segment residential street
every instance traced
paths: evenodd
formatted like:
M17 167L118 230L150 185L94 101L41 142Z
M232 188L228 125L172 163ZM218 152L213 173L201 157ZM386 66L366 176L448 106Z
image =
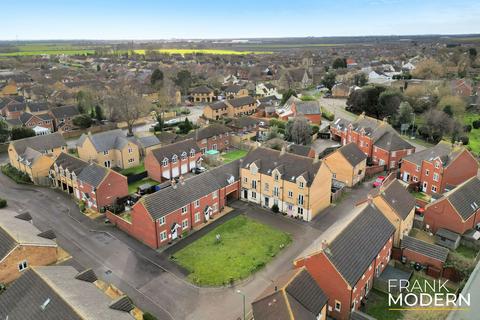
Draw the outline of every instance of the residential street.
M85 268L93 268L100 278L117 286L133 299L140 308L154 313L161 319L240 319L242 312L242 299L234 290L239 289L247 295L247 310L250 310L250 303L281 273L290 269L295 258L316 239L320 238L332 225L334 233L338 228L338 221L346 221L351 211L347 209L368 191L368 185L353 190L342 205L330 208L313 222L308 223L283 217L243 202L237 202L232 206L239 212L291 234L295 241L263 269L233 288L199 288L186 281L182 270L168 259L168 254L152 250L113 227L91 220L79 212L78 208L69 196L56 190L31 186L18 185L0 173L0 197L8 199L10 207L18 211L29 211L33 217L35 225L42 230L53 229L57 235L58 244L69 252L75 260L72 264L79 264Z

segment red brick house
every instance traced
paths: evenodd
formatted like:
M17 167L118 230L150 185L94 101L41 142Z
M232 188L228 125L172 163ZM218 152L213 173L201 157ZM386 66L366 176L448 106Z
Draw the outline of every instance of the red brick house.
M368 158L367 162L376 165L385 165L389 169L394 169L398 167L403 158L415 152L415 148L410 144L399 136L393 128L389 125L385 119L383 121L368 117L362 114L353 122L338 118L334 122L330 128L332 139L341 141L343 145L353 142L366 154Z
M469 151L460 145L441 141L436 146L413 154L404 158L400 169L401 175L401 179L406 182L419 185L421 190L428 194L443 193L462 183L472 177L476 176L479 167L477 161Z
M426 228L434 233L441 228L449 230L463 235L467 230L474 229L480 221L480 181L477 177L473 177L454 189L446 193L439 199L425 206L424 217L424 221Z
M188 134L186 138L192 138L196 141L198 146L203 155L207 150L217 150L221 152L230 147L230 140L231 134L233 130L223 125L217 124L212 124L210 125L196 130Z
M200 165L200 160L202 155L198 146L192 138L157 148L150 151L145 158L144 164L150 178L160 182L174 178L189 172L193 169Z
M373 204L365 203L356 208L361 211L357 215L330 244L324 242L320 251L314 252L294 261L296 267L305 267L328 297L328 315L336 319L349 319L351 312L360 308L361 302L373 286L374 278L380 275L390 260L391 250L395 228Z
M39 126L50 130L50 132L54 132L53 118L47 113L39 114L33 114L26 112L24 112L19 118L23 125L24 126L29 128L33 128Z
M70 131L76 127L73 124L73 119L80 114L76 106L61 106L50 109L50 114L54 120L55 130L57 131L66 132Z
M6 119L19 119L21 115L25 112L26 108L26 104L24 103L19 103L13 102L15 103L9 103L4 109L4 115Z
M321 110L318 101L303 101L296 99L290 105L290 109L280 115L280 119L286 120L300 116L304 117L314 124L321 124Z
M125 224L123 220L118 223L118 218L109 212L106 213L110 220L132 236L152 248L158 248L181 238L184 233L203 226L213 217L221 212L229 200L239 198L239 160L219 167L185 180L181 179L177 184L172 180L172 185L144 197L133 206L131 212L131 223Z
M419 263L424 266L433 267L440 271L442 271L445 263L447 259L449 251L447 248L434 244L429 243L409 236L404 236L401 243L402 255L406 260L406 262L415 262Z

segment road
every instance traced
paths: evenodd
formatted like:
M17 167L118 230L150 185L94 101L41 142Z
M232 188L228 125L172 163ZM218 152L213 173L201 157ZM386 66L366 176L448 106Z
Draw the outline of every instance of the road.
M240 319L242 315L242 298L234 291L238 289L247 295L247 310L250 310L250 304L278 275L292 268L292 261L316 239L320 238L332 225L337 231L339 221L350 215L349 203L329 209L328 214L322 215L311 223L286 218L243 202L234 202L234 209L252 218L275 227L292 235L293 243L288 247L263 269L233 288L199 288L186 281L183 270L171 262L166 254L160 253L145 246L114 227L90 219L83 215L69 196L59 191L48 188L18 185L0 173L0 197L8 199L9 207L19 212L30 211L35 225L41 230L54 229L59 245L69 252L77 263L85 268L92 268L102 280L112 283L126 293L141 309L152 312L160 319L207 319L211 320ZM352 190L352 199L361 198L366 189L361 188Z

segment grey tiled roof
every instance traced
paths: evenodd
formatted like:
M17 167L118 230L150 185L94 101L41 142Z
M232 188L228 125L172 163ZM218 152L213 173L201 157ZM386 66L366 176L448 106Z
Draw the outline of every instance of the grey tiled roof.
M54 118L59 119L68 118L72 118L80 114L76 106L59 106L61 107L56 107L51 109L52 115L53 113Z
M428 257L444 262L446 261L449 251L448 249L443 247L420 240L409 236L404 236L401 242L401 247L406 248L413 251L421 254Z
M300 307L310 312L312 316L316 317L320 312L327 302L328 298L309 273L306 269L303 269L289 284L285 289L289 296L291 296L295 301L299 303ZM304 319L299 317L295 317L295 319Z
M338 150L349 163L354 167L361 162L366 160L368 158L367 157L360 149L356 144L352 142L338 149Z
M256 101L253 97L249 96L245 96L237 98L236 98L229 100L226 101L235 108L240 107L247 105L256 103Z
M69 320L82 319L59 295L32 270L26 270L20 278L15 281L0 297L0 319L6 319L7 315L10 320L28 319L43 320ZM50 300L43 311L41 306L45 304L50 298Z
M32 137L14 141L11 142L13 146L19 155L23 154L27 148L30 148L37 151L42 152L60 147L67 145L65 140L61 134L57 132L51 134Z
M88 163L78 158L68 154L64 152L63 152L59 154L59 155L54 162L54 163L50 169L54 169L55 163L60 169L60 167L67 171L67 168L69 172L74 172L77 176L83 169L84 168L89 165Z
M206 86L199 86L199 87L192 88L190 92L193 94L208 94L213 93L213 90L210 88Z
M151 136L147 136L138 138L137 141L141 147L146 148L161 144L160 143L160 141L157 136L153 135Z
M318 102L319 101L300 101L295 103L296 112L299 113L306 115L317 114L321 114L320 106Z
M416 203L415 198L412 194L409 193L406 189L399 181L395 179L383 189L381 188L377 190L379 190L379 194L389 205L397 214L402 220L405 220L410 212L414 209Z
M229 127L240 128L249 127L253 126L258 125L259 121L259 120L249 117L242 117L238 118L235 118L230 122L227 124Z
M288 152L301 156L307 157L311 150L311 147L302 145L295 144L291 144L288 148Z
M98 187L108 173L109 171L108 169L95 163L91 163L87 165L89 166L84 167L78 176L78 180L82 181L92 186L97 187Z
M17 242L4 230L0 227L0 262L17 244Z
M238 93L242 88L241 86L237 85L232 85L228 87L225 90L226 93Z
M383 214L372 204L366 204L364 208L355 219L351 221L333 241L328 245L328 249L324 250L325 254L345 280L353 287L365 272L369 266L379 253L395 231L395 228Z
M43 102L31 102L33 103L28 103L28 107L31 112L35 112L48 111L48 104Z
M194 138L198 141L203 139L207 139L218 135L232 132L233 131L229 128L223 125L219 124L212 124L208 126L198 129L191 132L187 135L185 137L186 139L190 138Z
M251 150L243 159L241 166L243 168L249 168L250 163L255 163L261 173L270 175L275 168L282 174L282 179L290 181L295 180L298 176L303 176L307 182L307 186L310 186L314 179L314 178L320 167L322 165L320 161L314 163L314 159L296 155L289 153L283 153L276 150L259 147L258 148Z
M227 104L226 106L225 102L221 101L218 101L212 104L210 104L210 108L214 110L225 109L227 108Z
M171 162L173 155L176 155L180 160L182 153L186 153L187 157L190 157L191 150L194 150L197 154L200 150L196 142L192 139L186 139L175 143L163 146L156 148L151 151L152 154L160 164L165 157Z
M283 295L282 291L278 291L261 300L255 301L252 304L252 308L253 314L255 319L268 320L291 320L288 307Z
M77 146L82 146L86 139L90 139L94 146L97 152L103 152L109 150L115 150L113 149L119 150L126 146L129 141L121 129L112 130L90 135L92 134L83 134L77 142Z
M407 160L415 164L420 165L422 164L422 161L431 161L438 158L443 162L443 166L447 166L464 148L453 148L452 144L441 140L438 144L430 148L420 151L414 153L404 158L404 160Z
M414 147L409 143L400 137L397 133L392 131L388 131L383 134L374 144L374 146L378 147L384 150L391 151L403 150L408 149L413 149Z
M238 160L235 162L221 166L206 172L185 180L184 184L177 183L176 188L172 187L168 187L160 190L150 195L144 197L142 200L148 212L154 221L194 201L219 189L223 186L228 185L227 179L230 177L229 173L234 173L238 172ZM238 173L235 179L238 180Z
M480 181L477 177L473 177L456 188L445 194L448 200L459 214L463 220L466 220L472 216L476 212L480 209Z

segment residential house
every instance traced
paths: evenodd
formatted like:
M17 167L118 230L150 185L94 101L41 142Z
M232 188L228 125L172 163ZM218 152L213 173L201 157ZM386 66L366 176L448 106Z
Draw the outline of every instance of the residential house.
M55 131L67 132L76 128L73 123L73 119L80 114L76 106L69 106L63 106L57 107L50 109L50 115L54 118Z
M32 129L36 127L41 127L47 129L50 133L55 131L54 130L53 119L49 113L33 114L27 112L23 112L25 113L22 113L19 119L23 126L27 127Z
M468 230L475 229L480 220L480 181L478 177L473 177L445 194L440 198L426 205L424 213L424 223L426 228L434 233L443 228L459 234L463 234Z
M186 139L193 138L196 142L202 154L209 150L217 150L221 152L229 148L230 146L230 140L232 132L232 129L220 124L212 124L202 128L197 129L190 133L185 137Z
M278 92L276 86L271 83L259 83L258 85L257 83L255 90L256 96L261 97L275 96L277 99L281 99L282 95Z
M257 136L260 129L260 121L254 118L248 117L242 117L238 118L235 118L230 121L226 125L233 130L235 136L239 137L241 141L245 141ZM233 136L232 139L236 139Z
M8 119L19 119L21 115L25 112L26 108L26 104L21 102L11 101L13 102L8 102L2 109L2 113L5 118Z
M155 135L150 135L148 136L144 136L136 138L135 143L139 146L139 150L141 157L145 157L151 150L159 147L162 143L160 139Z
M284 120L288 120L297 117L302 116L314 124L321 124L321 120L322 118L320 105L318 101L303 101L299 99L291 99L279 112L279 117Z
M95 163L89 163L66 153L61 153L50 168L50 178L53 186L63 191L72 195L77 199L85 202L86 207L90 208L97 211L105 207L115 204L119 198L123 198L129 194L127 178L121 174L113 170L106 168Z
M336 83L332 88L332 96L336 98L346 98L349 96L350 92L350 86L346 85L348 84L340 83Z
M243 158L240 170L241 176L241 200L256 203L271 209L274 205L278 206L279 211L285 213L290 216L309 221L330 205L332 173L326 165L318 159L314 159L289 153L284 149L280 151L258 147L252 150Z
M287 148L287 152L292 153L297 155L311 158L315 158L319 156L316 154L315 150L309 146L302 145L291 143Z
M206 225L210 219L218 215L231 200L238 199L239 187L239 160L223 165L206 172L187 179L180 178L178 183L172 180L171 185L156 192L142 198L131 208L131 221L123 230L152 248L158 248L182 237L184 233L200 228ZM107 217L114 223L118 223L118 218L107 211ZM121 223L117 225L122 228Z
M344 184L348 187L352 187L363 181L365 176L367 157L354 142L345 145L335 151L324 158L325 164L329 167L332 172L333 179L334 179Z
M297 89L305 89L313 84L313 78L311 74L308 69L299 68L301 69L295 69L283 70L278 81L279 86L285 89L290 89L288 88Z
M8 148L9 160L11 165L17 169L29 175L32 181L36 184L48 185L48 179L49 169L53 163L55 158L63 151L67 151L67 144L61 133L54 133L46 136L43 135L12 141Z
M0 297L0 319L25 319L48 320L58 319L81 320L102 319L131 320L136 319L129 313L135 308L127 296L123 295L116 299L112 299L101 289L104 284L100 282L94 272L90 269L79 272L71 266L43 266L29 269L7 289Z
M32 266L39 266L52 264L57 261L58 253L58 247L56 242L54 241L55 235L52 231L42 232L31 223L32 218L28 212L19 213L9 209L0 209L0 283L8 283L18 278Z
M193 102L209 102L209 103L213 102L213 101L215 97L214 91L210 88L206 86L200 86L190 90L190 94L192 98Z
M440 194L451 189L472 177L476 176L479 168L478 162L472 154L464 147L458 144L452 144L445 141L441 141L435 146L415 153L403 158L402 164L400 170L402 180L411 184L418 184L423 192L430 194Z
M140 165L140 155L138 145L132 140L127 138L121 129L114 130L93 134L90 133L82 135L77 142L77 149L79 157L83 160L88 161L93 161L108 168L116 167L124 169L134 167Z
M207 105L203 110L203 116L207 119L219 120L221 118L228 116L228 109L230 106L224 101L219 101L212 104Z
M189 172L200 165L201 158L202 154L197 144L194 139L190 138L179 142L153 149L147 155L145 159L145 168L148 172L149 177L159 182L179 177Z
M389 263L395 229L385 216L372 204L365 203L356 208L359 212L351 222L329 243L324 241L320 250L316 244L307 249L306 253L293 262L296 267L306 267L308 271L328 297L328 315L333 318L341 320L350 319L351 312L359 309L363 301L373 286L374 278L378 277Z
M234 118L235 117L251 115L255 113L257 109L257 103L255 99L248 95L237 98L226 100L220 101L210 105L206 106L203 111L203 116L208 119L213 119L217 120L224 117Z
M453 94L458 96L465 97L469 97L473 95L475 93L472 81L465 79L455 79L450 81L450 86Z
M289 271L278 278L258 297L252 303L253 319L266 320L302 320L306 319L319 320L326 320L326 309L328 298L304 267Z
M43 114L48 113L49 109L48 104L43 102L30 102L27 104L26 111L28 112L35 115Z
M367 162L376 165L384 165L389 169L394 169L398 167L403 158L415 152L415 148L406 141L401 138L391 126L387 123L386 119L382 120L374 119L361 114L356 120L352 122L339 118L338 117L330 127L332 139L341 141L343 146L353 141L368 157Z
M406 189L397 179L390 179L390 177L386 179L383 185L372 191L369 196L375 205L385 216L395 228L395 230L393 246L399 247L400 243L404 236L408 235L412 229L415 212L415 197L410 193Z
M8 80L10 81L0 83L0 97L18 94L16 81L12 80Z
M235 84L230 86L225 89L225 97L226 95L227 99L232 99L247 96L249 94L247 89L239 85Z

